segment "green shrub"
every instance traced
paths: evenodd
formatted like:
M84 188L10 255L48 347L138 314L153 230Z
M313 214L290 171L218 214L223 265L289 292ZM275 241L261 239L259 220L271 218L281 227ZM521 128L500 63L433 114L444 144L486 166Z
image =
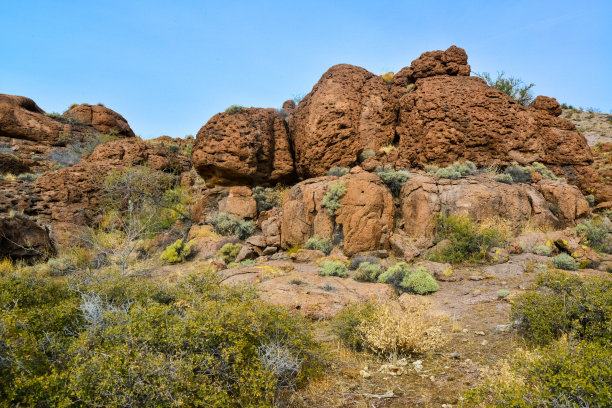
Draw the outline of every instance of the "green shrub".
M443 240L449 240L448 244L436 252L429 255L429 259L439 262L457 263L467 261L475 261L485 259L487 251L492 247L497 246L501 246L503 242L500 234L497 230L490 228L480 231L469 217L461 215L453 215L447 216L439 214L436 218L436 224L435 231L436 235L435 242L439 242Z
M269 210L275 207L280 207L282 203L282 193L280 189L275 189L275 188L256 186L258 187L253 188L253 196L256 201L257 205L258 212L265 211Z
M242 245L238 243L226 243L221 247L217 253L218 257L228 264L234 261L237 256L242 248Z
M485 72L475 75L485 80L489 86L492 86L505 93L522 105L529 105L533 98L529 90L536 85L532 83L528 84L524 84L522 80L514 77L504 77L505 73L503 72L499 73L496 79L492 79L489 73Z
M252 221L239 219L230 214L224 213L220 213L210 221L218 234L225 236L236 236L242 239L246 239L254 233L255 229L255 225Z
M382 265L376 264L372 264L368 262L362 262L359 266L356 271L353 275L353 279L358 281L365 282L376 282L383 271Z
M333 216L336 210L340 208L339 200L345 195L347 190L345 182L337 182L339 183L329 184L328 186L328 190L324 196L322 202L323 206L327 208L328 213Z
M511 175L506 173L502 173L504 174L499 174L494 177L494 180L498 182L501 182L507 184L511 184L513 183L513 179Z
M498 298L503 299L505 299L508 295L509 297L510 291L506 289L505 289L501 289L497 291L497 294Z
M40 175L41 174L26 173L22 173L17 176L18 179L24 181L35 181Z
M376 156L376 153L372 150L365 150L360 153L360 160L363 161L370 157L372 157Z
M50 276L65 276L69 274L75 270L74 266L69 263L65 260L56 258L51 258L46 263L49 269Z
M609 406L612 389L612 350L610 346L598 343L578 342L561 339L544 348L531 352L520 351L513 359L510 364L485 385L468 392L465 396L464 405L469 406L506 408L507 407L523 408L540 407L600 407Z
M604 252L611 252L612 246L608 234L608 227L601 217L594 217L579 224L575 227L575 231L581 236L581 243L589 246L594 249Z
M330 238L322 238L316 235L307 240L304 246L306 250L307 249L312 250L317 250L321 251L327 255L329 255L333 248L333 244Z
M404 277L399 286L406 292L422 295L430 294L439 290L439 286L435 279L422 267L419 267L415 270L411 271Z
M367 262L371 264L379 264L379 262L378 258L371 256L355 256L350 260L349 269L352 270L356 270L362 263Z
M612 318L612 280L600 278L581 278L564 272L554 271L541 273L537 279L535 290L526 292L516 297L512 306L511 317L516 322L520 334L530 343L534 345L545 345L565 334L581 340L612 342L612 325L609 324Z
M369 301L364 304L354 303L347 306L339 313L335 317L331 324L333 333L337 335L340 340L347 346L352 349L359 351L363 350L364 346L361 334L358 329L362 324L372 320L374 316L375 309L375 305Z
M532 253L539 255L548 256L550 256L551 252L551 248L548 246L544 245L540 245L538 246L534 246L532 249Z
M461 178L461 173L460 173L455 169L451 166L443 168L441 168L436 171L436 175L440 178L442 178L454 180Z
M459 179L459 178L476 174L477 170L473 162L467 161L462 163L460 162L456 162L452 165L442 168L436 170L436 175L441 178L452 179Z
M406 182L410 177L410 173L406 170L397 170L386 168L379 168L376 173L379 178L388 186L394 196L399 196L402 188Z
M594 207L596 203L595 198L596 197L592 194L590 194L585 196L585 200L588 202L590 207Z
M511 176L513 181L519 183L527 183L531 181L531 169L528 167L524 167L517 165L510 165L505 169L504 173Z
M324 261L319 269L318 275L323 276L331 276L346 277L348 273L346 266L342 262L338 261Z
M184 245L182 237L170 245L164 250L160 256L160 260L164 261L168 263L180 263L185 262L192 252L193 243L191 242Z
M243 106L237 105L231 105L224 111L229 114L234 114L241 113L245 111L245 109Z
M577 261L573 257L566 253L560 253L560 254L552 258L552 262L555 268L564 270L573 271L578 270L579 265Z
M401 283L406 275L409 273L410 269L409 265L404 262L400 262L390 267L377 278L380 283L386 283L391 285L399 289Z
M333 167L328 170L327 175L328 176L342 177L343 176L349 173L350 171L348 168L344 167Z
M532 164L532 168L542 176L543 178L556 181L562 181L564 180L560 178L555 175L552 171L548 169L545 165L538 162L533 162Z

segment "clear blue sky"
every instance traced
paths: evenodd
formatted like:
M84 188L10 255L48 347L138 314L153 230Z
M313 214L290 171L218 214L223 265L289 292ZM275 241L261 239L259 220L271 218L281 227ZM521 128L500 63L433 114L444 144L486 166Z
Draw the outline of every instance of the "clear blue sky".
M472 69L477 72L505 70L507 74L535 83L534 93L556 97L560 101L610 112L612 105L612 1L539 1L535 0L443 1L268 1L95 1L4 1L0 8L0 92L31 97L47 112L62 112L72 103L102 103L124 115L136 133L146 138L167 134L174 137L195 134L212 115L232 104L275 108L295 95L307 93L326 70L334 64L347 63L362 66L376 74L399 70L425 51L443 49L455 44L466 49Z

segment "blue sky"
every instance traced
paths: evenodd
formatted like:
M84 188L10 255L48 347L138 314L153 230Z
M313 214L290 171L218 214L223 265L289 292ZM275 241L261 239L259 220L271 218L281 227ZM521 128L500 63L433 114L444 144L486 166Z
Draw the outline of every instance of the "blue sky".
M333 64L348 63L361 66L376 74L399 70L425 51L443 49L454 44L466 49L473 71L504 72L536 84L532 91L578 106L599 108L604 112L612 111L612 1L505 1L345 1L166 1L33 1L3 1L0 10L0 93L17 94L31 97L47 112L62 112L72 103L102 103L125 116L135 132L145 138L166 134L174 137L197 133L212 115L233 104L264 107L280 107L283 101L308 92L324 72Z

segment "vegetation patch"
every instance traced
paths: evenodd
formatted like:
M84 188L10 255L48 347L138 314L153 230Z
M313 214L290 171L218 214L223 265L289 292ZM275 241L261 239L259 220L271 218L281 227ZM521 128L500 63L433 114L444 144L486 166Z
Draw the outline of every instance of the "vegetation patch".
M365 282L377 282L379 276L383 273L384 269L381 265L376 263L361 262L353 275L353 279L358 281Z
M256 186L253 190L253 196L256 201L257 205L258 212L266 211L276 207L280 207L282 204L282 190L278 188Z
M226 243L221 247L217 253L218 257L228 264L234 261L242 248L242 245L238 243Z
M329 215L333 216L336 210L340 208L339 200L346 194L347 188L345 182L340 182L336 183L330 183L328 186L328 190L324 196L322 202L323 206L327 208Z
M397 170L383 167L376 170L376 175L388 186L394 196L398 197L400 193L402 188L406 182L410 177L410 173L406 170Z
M573 271L578 270L579 266L578 262L571 256L566 253L560 253L560 254L552 258L552 263L555 268L569 271Z
M304 245L305 249L314 250L318 250L328 255L330 254L333 248L333 244L330 238L323 238L316 235L307 240Z
M477 171L476 167L473 162L469 161L463 162L465 163L456 162L452 165L442 168L436 169L436 175L441 178L452 179L453 180L468 176L475 175Z
M328 176L342 177L350 172L349 168L345 167L333 167L328 170L327 175Z
M245 109L243 106L237 105L231 105L224 111L229 114L234 114L241 113L245 111Z
M342 262L338 261L324 261L320 267L318 274L321 276L330 276L347 277L348 273L346 266Z
M513 77L505 77L505 73L503 71L498 73L497 78L493 79L489 73L485 72L478 74L477 72L475 75L485 80L489 86L492 86L505 93L522 105L529 105L533 99L530 90L535 84L531 83L526 85L521 79Z
M505 169L504 173L509 175L512 179L513 182L520 183L527 183L532 181L531 172L531 168L518 165L514 164L509 166Z
M192 253L192 249L193 243L191 242L184 244L184 240L181 238L176 241L170 245L164 250L160 256L160 260L164 261L168 263L180 263L185 262Z
M214 226L216 234L217 233L224 236L236 236L242 239L246 239L254 233L255 229L255 225L253 221L240 219L230 214L224 213L220 213L209 222Z

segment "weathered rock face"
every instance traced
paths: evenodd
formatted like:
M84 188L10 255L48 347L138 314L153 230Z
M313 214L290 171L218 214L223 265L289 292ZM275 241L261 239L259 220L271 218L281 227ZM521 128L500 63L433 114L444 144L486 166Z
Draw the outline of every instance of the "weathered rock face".
M253 197L251 189L245 186L237 186L228 188L228 195L219 202L219 211L233 215L241 219L251 219L257 217L257 203Z
M376 151L381 147L392 143L394 136L394 126L397 114L394 101L389 90L390 86L384 82L382 78L373 74L362 68L342 63L331 68L326 72L308 95L302 99L290 118L291 135L294 145L296 169L299 175L304 178L324 175L328 169L334 166L350 167L358 161L359 155L364 150Z
M104 133L117 132L118 135L124 137L136 137L125 118L116 112L101 105L81 104L71 108L62 114L62 117L67 119L70 118L82 124L89 125L99 132Z
M11 173L17 175L22 173L26 173L31 171L31 160L25 160L18 157L12 154L0 153L0 174Z
M460 76L437 76L417 80L416 89L400 98L400 115L396 131L399 137L398 147L401 164L406 166L432 163L446 165L460 159L470 160L480 167L495 163L506 166L514 161L525 164L536 161L553 165L574 165L592 162L591 152L584 138L569 121L552 116L545 110L522 106L496 88L490 87L481 78Z
M16 216L12 217L0 217L0 259L5 258L32 260L45 257L54 253L54 248L47 230L41 227L35 222L23 216Z
M468 57L464 49L455 46L451 46L445 51L437 51L425 52L418 58L411 63L409 74L414 79L445 75L454 76L470 76L471 67L467 64Z
M239 113L220 113L214 116L198 132L192 155L193 164L200 175L207 180L208 185L255 184L270 184L291 178L294 173L293 161L287 129L283 118L273 109L249 108Z
M377 176L362 171L344 176L338 179L334 177L321 177L302 182L293 187L289 194L289 198L283 205L281 231L281 246L286 247L304 244L309 238L315 235L332 238L335 244L342 244L345 254L350 255L363 251L382 249L388 247L388 241L393 228L394 208L392 197L390 192ZM346 194L339 200L340 206L332 217L322 203L323 198L331 184L342 182L346 184Z
M443 213L468 214L475 222L480 222L498 217L509 221L509 225L518 233L528 221L537 226L552 226L556 227L573 226L578 218L587 215L589 211L588 204L578 189L568 184L549 181L542 181L535 185L523 184L506 184L497 182L485 176L470 177L457 180L440 179L433 176L415 175L404 186L401 194L402 228L409 236L433 236L436 214ZM558 217L549 209L555 205L559 209Z
M57 141L61 132L65 131L69 125L64 125L46 116L44 112L32 99L21 96L0 94L0 136L5 137L34 141L49 144L55 144Z
M561 106L555 98L548 97L540 95L535 98L531 103L530 106L537 110L541 110L546 112L555 117L560 116L562 112Z

